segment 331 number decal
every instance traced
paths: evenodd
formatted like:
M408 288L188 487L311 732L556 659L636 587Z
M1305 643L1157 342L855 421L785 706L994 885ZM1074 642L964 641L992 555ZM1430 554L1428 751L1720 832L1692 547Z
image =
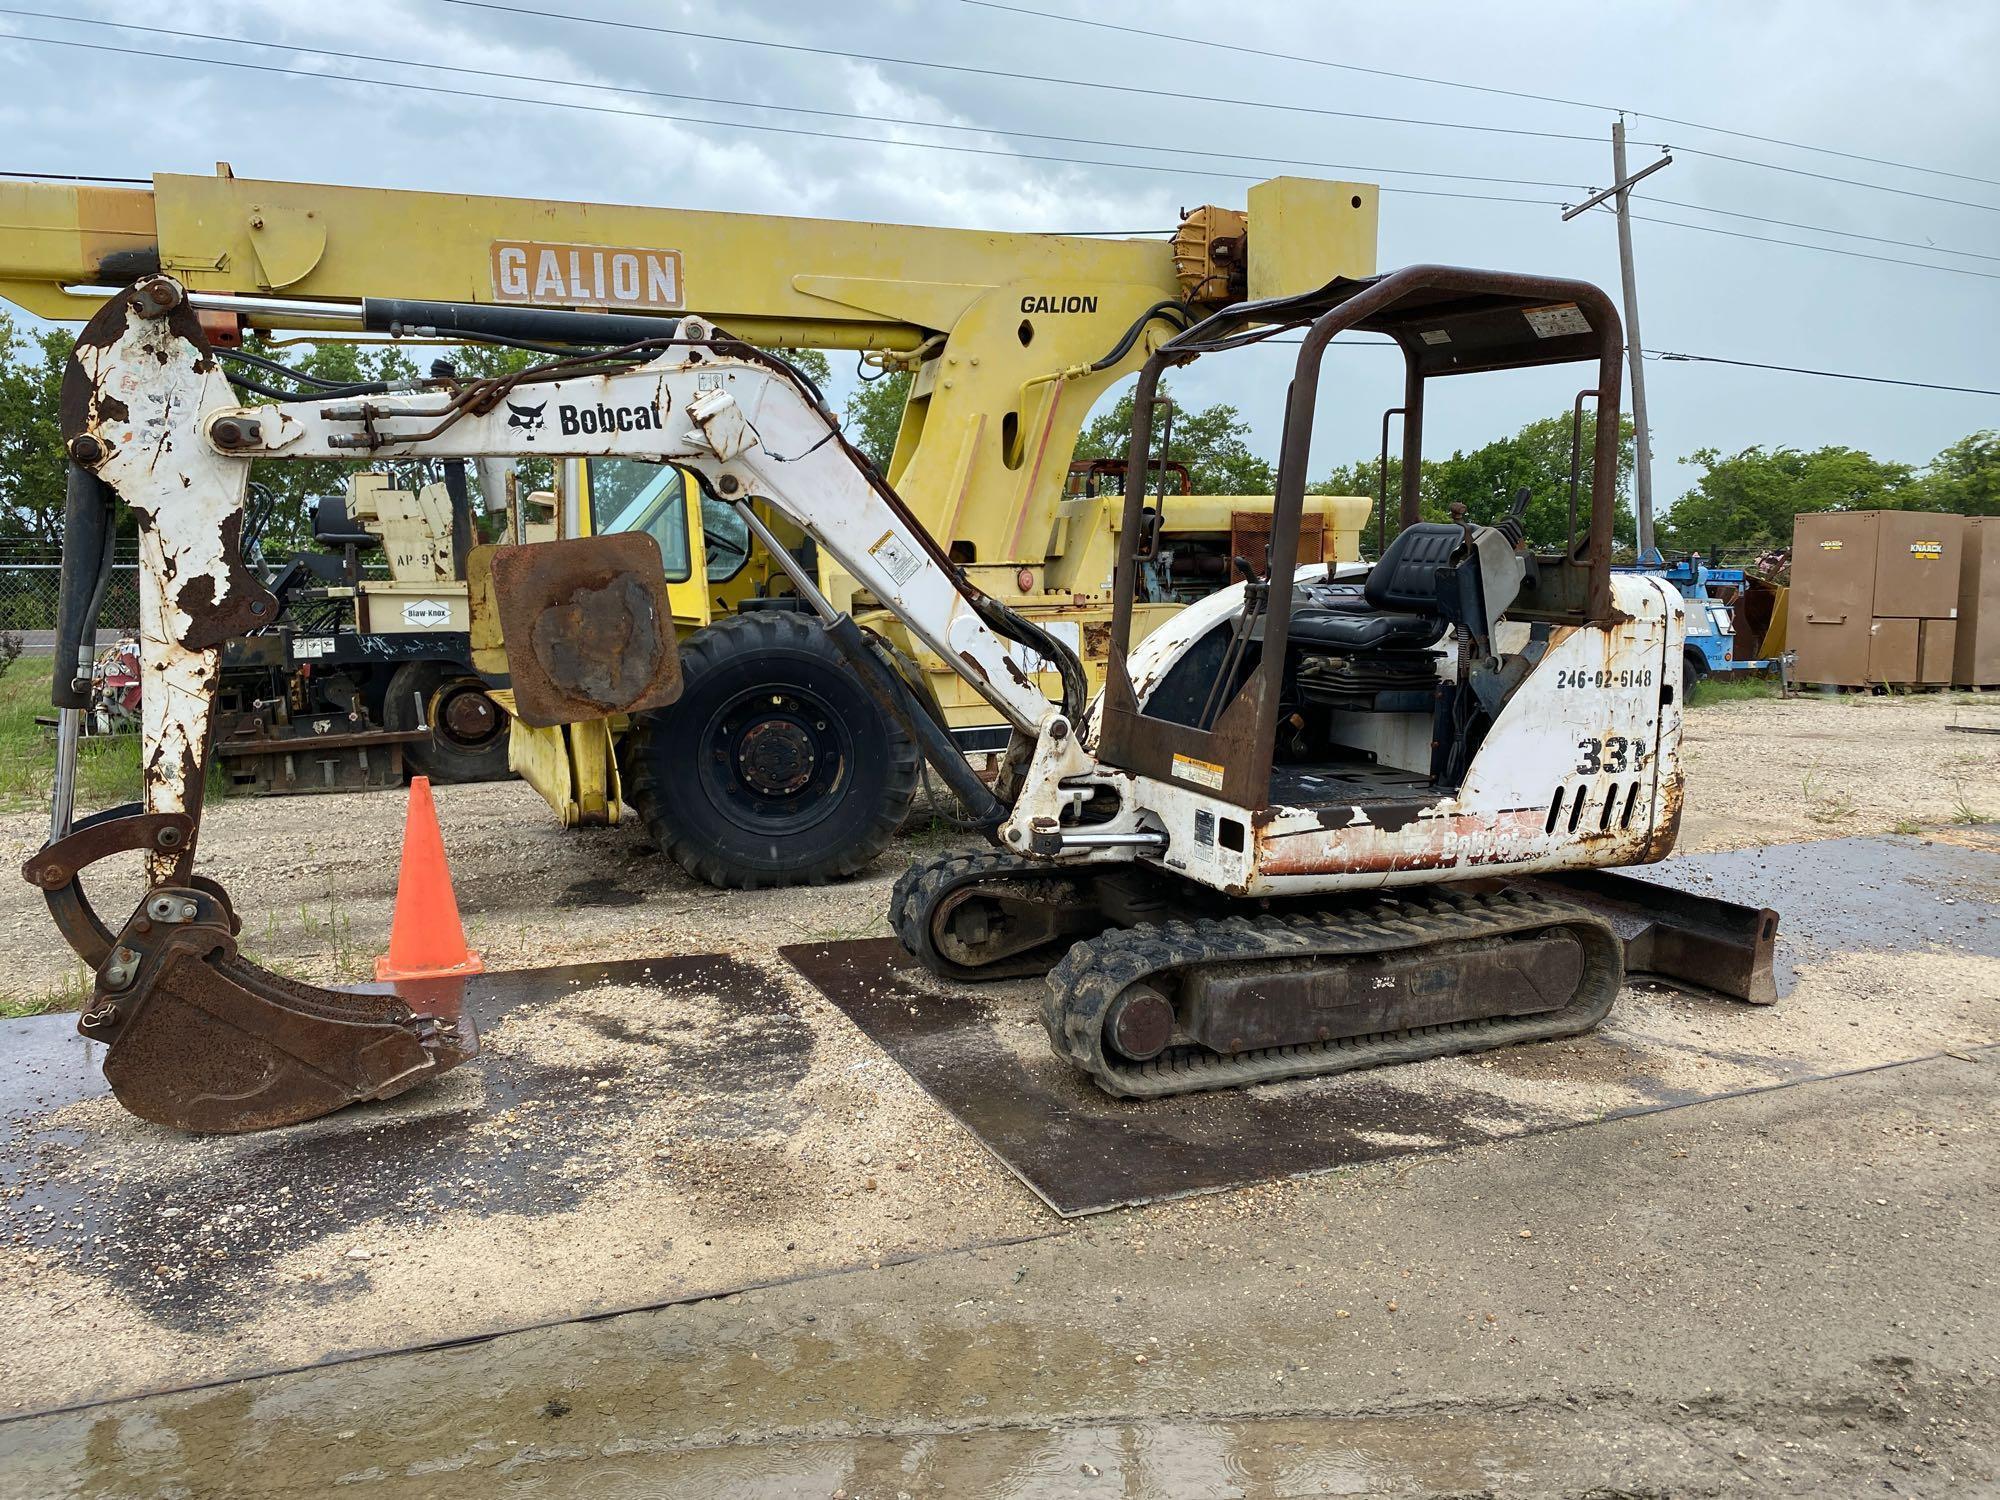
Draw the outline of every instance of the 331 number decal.
M1615 774L1642 770L1649 758L1644 740L1616 735L1583 739L1579 744L1580 761L1576 769L1578 775Z

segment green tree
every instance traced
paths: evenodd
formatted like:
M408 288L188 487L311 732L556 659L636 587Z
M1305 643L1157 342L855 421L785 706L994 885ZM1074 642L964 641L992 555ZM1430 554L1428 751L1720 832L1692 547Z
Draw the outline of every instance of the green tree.
M1915 501L1918 508L1972 515L2000 515L2000 432L1990 429L1968 435L1942 450L1930 464L1916 487Z
M1456 451L1448 458L1423 461L1419 482L1420 506L1424 520L1448 520L1453 504L1463 504L1468 520L1489 525L1506 513L1521 488L1530 491L1524 528L1531 545L1554 550L1564 546L1568 520L1573 417L1567 413L1528 422L1516 433L1469 451ZM1614 535L1623 545L1632 545L1635 528L1629 497L1636 442L1630 421L1621 418ZM1310 486L1314 493L1378 495L1379 457L1337 466L1326 479ZM1586 412L1583 425L1577 523L1579 530L1587 523L1596 416ZM1399 457L1390 458L1387 491L1392 521L1400 504L1402 465Z
M1787 447L1768 450L1755 445L1730 456L1705 448L1682 461L1701 469L1693 485L1660 518L1661 545L1713 555L1717 550L1790 545L1795 514L1810 512L1927 507L1927 487L1911 464L1881 460L1854 448L1831 446L1807 452Z
M887 473L912 380L910 372L898 370L861 383L848 399L844 411L847 436L883 473Z
M1248 448L1249 427L1235 406L1220 402L1195 412L1176 406L1166 459L1187 465L1193 491L1198 494L1269 495L1276 484L1272 465ZM1077 458L1127 458L1135 407L1135 392L1128 389L1107 409L1092 417L1081 433L1074 453ZM1157 458L1161 421L1156 417L1153 431L1154 453ZM1164 383L1159 388L1161 395L1170 394Z
M58 402L62 374L74 341L70 334L58 328L27 333L5 314L0 312L0 537L54 546L61 541L67 466L59 425Z

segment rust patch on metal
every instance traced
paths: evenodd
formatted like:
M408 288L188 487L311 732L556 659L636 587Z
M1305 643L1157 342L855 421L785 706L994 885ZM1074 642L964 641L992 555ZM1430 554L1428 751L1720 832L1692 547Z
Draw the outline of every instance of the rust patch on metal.
M662 706L679 697L680 665L659 548L652 537L640 531L495 549L491 571L518 718L534 727L548 727Z
M1258 868L1265 876L1375 874L1403 871L1515 864L1535 857L1557 842L1565 849L1617 839L1620 829L1592 835L1544 832L1542 811L1511 810L1495 815L1463 814L1420 819L1413 834L1407 825L1393 831L1372 823L1278 835L1260 832L1259 841L1264 853Z
M1683 778L1677 774L1667 774L1661 789L1662 810L1641 858L1644 863L1652 863L1664 859L1671 853L1676 843L1684 809L1685 789Z
M366 1098L387 1099L472 1057L478 1049L470 1024L454 1016L419 1015L394 996L339 993L292 981L239 959L228 905L206 886L154 886L121 933L78 1031L109 1046L103 1072L122 1105L145 1120L193 1132L243 1132L300 1123Z

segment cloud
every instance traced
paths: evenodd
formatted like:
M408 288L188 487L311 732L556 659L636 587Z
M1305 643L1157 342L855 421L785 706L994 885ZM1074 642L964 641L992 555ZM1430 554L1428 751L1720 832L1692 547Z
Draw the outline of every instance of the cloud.
M572 0L574 12L690 31L674 37L425 0L354 0L337 7L254 0L187 0L158 25L494 71L497 80L15 19L0 24L0 60L12 85L0 108L10 168L125 175L234 166L240 175L490 194L1039 231L1168 227L1183 205L1242 202L1244 174L1311 169L1025 140L1008 130L1332 163L1600 183L1609 177L1606 112L1458 90L1065 25L943 0L719 7L690 0ZM1800 0L1764 7L1686 0L1645 13L1560 0L1508 10L1457 0L1424 9L1421 55L1320 5L1242 6L1221 17L1206 0L1104 0L1087 14L1154 31L1217 36L1284 54L1435 74L1528 93L1587 99L1999 178L2000 119L1968 58L2000 54L2000 9L1968 0L1926 7L1923 25L1863 0ZM1653 225L1639 226L1645 338L1649 346L1977 385L2000 324L2000 284ZM1671 458L1701 446L1843 442L1918 461L1992 416L1989 401L1678 365L1650 369L1662 490L1679 483ZM1656 197L2000 255L2000 215L1718 162L1702 149L2000 204L2000 188L1800 153L1640 117L1634 142L1672 141L1682 155L1648 187ZM1397 188L1541 199L1567 192L1384 176L1381 264L1440 259L1618 280L1608 222L1560 223L1554 208L1398 193ZM1567 405L1570 379L1470 384L1437 402L1431 446L1448 452ZM1315 465L1373 450L1376 419L1395 394L1377 355L1331 364ZM1182 379L1189 399L1231 399L1273 447L1288 359L1269 351L1227 366L1207 361ZM30 45L8 31L402 81L391 88ZM1244 108L1226 98L1577 134L1573 142ZM1158 172L866 144L745 125L1153 164ZM1656 206L1655 215L1915 259L1921 254ZM627 115L425 92L416 85L584 103ZM831 54L939 60L989 72L950 72ZM851 112L861 120L812 117L757 105ZM726 34L822 51L775 50L721 40ZM647 89L733 102L702 105L648 96ZM80 14L119 20L135 13L93 2ZM649 113L711 117L714 126L645 118ZM563 89L552 78L578 79L611 92ZM943 133L904 120L974 127Z

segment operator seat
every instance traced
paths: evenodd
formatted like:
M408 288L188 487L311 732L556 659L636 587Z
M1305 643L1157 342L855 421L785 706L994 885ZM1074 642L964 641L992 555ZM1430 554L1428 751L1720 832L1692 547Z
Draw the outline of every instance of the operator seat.
M1452 568L1454 555L1466 540L1463 527L1450 523L1419 523L1400 531L1360 585L1348 583L1307 583L1295 597L1287 635L1293 644L1331 653L1420 650L1437 642L1447 626L1439 604L1439 574Z
M329 547L353 547L361 551L382 546L382 537L366 530L350 516L345 496L335 494L319 498L314 506L313 529L315 540Z

